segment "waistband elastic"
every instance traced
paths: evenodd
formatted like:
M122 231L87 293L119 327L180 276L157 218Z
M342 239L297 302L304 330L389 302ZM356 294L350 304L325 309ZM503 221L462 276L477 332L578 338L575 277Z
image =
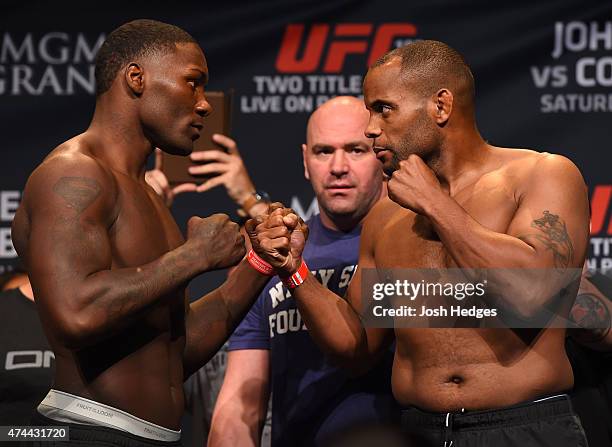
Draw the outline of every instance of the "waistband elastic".
M98 402L61 391L51 389L37 408L38 412L48 418L59 422L74 423L110 427L149 439L172 442L180 440L181 432L172 430L141 419L126 412Z
M531 422L541 419L574 414L569 396L565 394L561 394L518 404L508 407L490 410L441 413L435 413L424 411L414 407L402 411L402 422L411 426L417 426L428 429L443 429L451 423L453 430L489 427L494 426L503 426L513 424Z

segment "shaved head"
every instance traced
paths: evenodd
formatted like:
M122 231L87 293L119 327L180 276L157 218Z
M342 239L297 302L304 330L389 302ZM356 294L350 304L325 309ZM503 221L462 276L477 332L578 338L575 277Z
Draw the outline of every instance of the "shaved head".
M475 97L474 79L471 70L461 55L455 50L445 43L433 40L423 40L411 43L391 51L380 58L372 65L371 69L384 65L396 60L400 62L400 74L402 79L411 90L425 97L429 97L441 89L445 88L451 91L455 99L455 105L466 109L473 110Z
M308 121L307 130L307 145L311 145L316 134L326 133L326 127L347 127L352 128L361 126L364 132L369 118L369 114L362 99L350 96L340 96L331 99L320 106L312 113ZM339 133L337 130L332 133Z

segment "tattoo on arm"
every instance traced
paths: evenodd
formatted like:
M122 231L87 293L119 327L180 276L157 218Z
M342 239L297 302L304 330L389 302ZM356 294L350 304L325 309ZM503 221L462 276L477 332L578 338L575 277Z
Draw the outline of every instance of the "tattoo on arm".
M556 215L551 213L546 209L541 218L533 220L531 226L539 231L539 233L528 235L520 239L527 239L534 237L548 249L552 252L555 268L568 268L573 258L574 250L573 245L567 231L566 223Z
M83 177L62 177L57 181L53 187L53 192L64 199L68 206L76 210L78 215L86 209L95 201L100 194L101 190L100 184L94 179Z
M590 342L597 342L603 340L611 330L612 318L606 304L602 302L600 298L592 294L586 293L582 293L577 296L573 307L570 314L570 318L580 329L580 334L573 335L581 341Z

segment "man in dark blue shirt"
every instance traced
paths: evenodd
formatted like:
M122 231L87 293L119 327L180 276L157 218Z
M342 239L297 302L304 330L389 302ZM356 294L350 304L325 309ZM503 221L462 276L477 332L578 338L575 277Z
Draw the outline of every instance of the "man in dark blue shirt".
M273 277L230 340L227 373L215 408L208 447L260 445L261 431L268 406L268 396L272 391L272 446L319 445L331 436L358 424L388 422L395 413L394 402L390 391L391 351L365 376L350 379L348 372L331 364L311 339L293 299L278 277ZM361 221L384 193L382 170L372 150L372 140L365 137L364 132L369 116L361 99L350 97L338 97L327 102L313 113L308 123L307 144L302 146L306 179L311 181L321 212L308 221L310 234L303 254L310 268L321 283L339 295L344 293L357 266Z

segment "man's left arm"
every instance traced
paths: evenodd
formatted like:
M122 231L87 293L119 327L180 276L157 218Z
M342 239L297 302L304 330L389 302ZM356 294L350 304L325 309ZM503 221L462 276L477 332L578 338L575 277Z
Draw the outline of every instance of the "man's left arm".
M220 287L191 303L187 297L185 302L186 312L186 344L183 360L185 380L210 360L224 344L244 317L270 278L258 272L244 259L241 263L229 270L227 279ZM172 192L165 176L161 170L157 168L153 171L147 171L146 181L165 202L168 207L171 205L173 197L178 193L190 190L190 188L178 189L185 185L180 185ZM156 166L161 167L161 152L156 151ZM247 251L250 247L250 242L246 240Z
M553 278L545 272L556 272L563 275L563 271L582 267L587 247L589 230L589 215L587 190L579 170L566 158L554 155L544 155L534 166L517 199L517 208L505 233L496 232L480 224L440 187L435 176L422 160L409 159L408 173L403 170L398 180L402 181L402 176L410 176L413 184L424 190L416 202L417 211L429 218L446 249L459 268L472 269L502 269L531 273L541 283L543 278ZM523 315L531 317L552 294L536 292L535 283L524 277L518 281L503 281L508 287L503 294L507 299L505 303ZM395 173L389 185L391 198L395 178ZM537 291L546 291L547 284L539 284Z
M232 334L234 330L244 317L270 278L270 277L256 271L245 258L228 276L227 280L218 288L190 304L186 302L186 344L183 361L184 369L184 378L186 379L210 360Z

